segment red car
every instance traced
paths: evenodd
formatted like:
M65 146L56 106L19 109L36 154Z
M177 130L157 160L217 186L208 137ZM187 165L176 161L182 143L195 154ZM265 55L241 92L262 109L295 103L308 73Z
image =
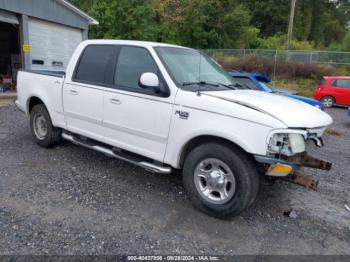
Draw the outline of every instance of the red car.
M315 91L314 96L315 99L322 102L325 107L331 107L336 104L339 105L350 105L350 77L342 76L324 76L319 86Z

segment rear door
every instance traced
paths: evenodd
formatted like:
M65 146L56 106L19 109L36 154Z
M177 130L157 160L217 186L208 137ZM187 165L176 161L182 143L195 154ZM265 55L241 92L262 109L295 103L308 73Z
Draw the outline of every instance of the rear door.
M331 83L333 91L336 101L337 104L348 105L350 104L350 79L338 79L336 80L332 80Z
M173 107L173 102L170 96L165 97L158 94L151 90L144 89L139 86L139 81L140 77L143 73L150 72L157 74L162 84L166 89L166 83L164 81L156 63L148 49L136 46L122 46L119 52L118 61L116 66L113 87L106 88L104 100L104 115L105 137L106 143L111 144L115 146L159 161L163 161L167 143L170 123Z
M105 86L111 84L113 77L113 66L115 62L117 51L116 45L88 45L82 53L76 67L72 77L72 81L64 85L63 92L63 103L67 129L73 132L98 140L103 141L103 106Z

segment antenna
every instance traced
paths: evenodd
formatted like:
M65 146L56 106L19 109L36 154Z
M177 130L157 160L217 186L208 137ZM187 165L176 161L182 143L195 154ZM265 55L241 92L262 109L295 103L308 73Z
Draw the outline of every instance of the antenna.
M200 51L199 52L199 59L200 57L199 62L199 82L201 82L201 59L202 55Z

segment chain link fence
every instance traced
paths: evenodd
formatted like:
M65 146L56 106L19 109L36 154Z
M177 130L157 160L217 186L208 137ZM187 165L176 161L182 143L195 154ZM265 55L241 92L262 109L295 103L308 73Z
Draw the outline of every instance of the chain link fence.
M299 64L299 72L305 70L305 75L313 68L320 68L327 69L328 72L345 69L342 74L348 75L350 71L350 52L320 51L308 51L286 50L256 49L208 49L203 51L220 63L224 63L223 66L227 66L231 61L237 61L232 64L241 64L237 60L242 59L241 66L245 64L243 67L258 67L266 71L275 79L276 74L286 73L286 70L291 75L293 71L288 69L289 65L295 68ZM312 72L318 74L322 74L322 72ZM320 67L315 67L315 65L320 65ZM237 66L238 71L240 66Z
M318 64L341 65L350 65L350 52L324 51L307 51L285 50L256 49L207 49L209 50L204 50L207 54L216 59L220 57L226 57L245 58L249 56L254 56L276 60L282 60L290 62L300 63L307 64Z

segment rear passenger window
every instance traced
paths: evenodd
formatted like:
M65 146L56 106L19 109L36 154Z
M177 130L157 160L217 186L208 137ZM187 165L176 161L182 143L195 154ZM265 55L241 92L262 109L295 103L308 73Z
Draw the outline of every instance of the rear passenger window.
M98 84L106 84L110 82L106 79L108 68L111 64L113 60L116 47L111 45L91 45L86 47L81 57L78 65L76 69L74 80L81 82L91 83Z
M350 80L343 79L339 79L337 80L336 81L336 85L337 87L350 88Z
M142 89L139 85L139 80L142 74L148 72L154 73L158 75L158 69L156 64L147 49L139 47L135 47L123 46L120 51L114 79L115 85L118 87L130 88L135 89Z

